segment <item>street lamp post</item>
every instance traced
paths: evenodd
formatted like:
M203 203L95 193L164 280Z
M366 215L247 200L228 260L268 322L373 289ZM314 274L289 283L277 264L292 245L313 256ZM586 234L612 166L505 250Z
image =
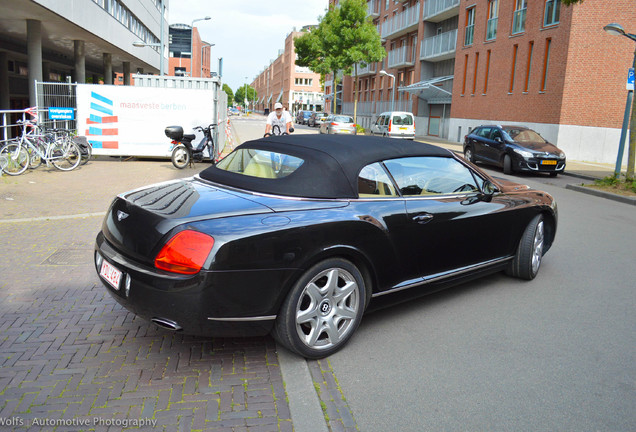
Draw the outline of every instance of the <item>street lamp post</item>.
M190 57L191 61L190 70L190 76L193 77L194 65L193 41L193 37L194 23L200 21L209 20L212 18L209 16L207 16L203 18L194 19L191 24L191 44Z
M160 52L163 48L163 44L162 42L158 43L145 43L141 41L137 41L132 43L132 45L136 47L160 47ZM163 53L161 53L160 60L160 76L163 76L164 70L164 62Z
M634 167L636 159L636 107L632 104L630 127L630 142L628 154L628 158L626 178L629 179L634 179ZM616 165L615 174L617 178L620 173L620 167L622 160L622 156L627 123L627 117L631 96L633 96L633 91L629 90L625 115L625 120L623 123L623 129L621 135L621 141L619 145L619 154ZM636 43L636 34L626 33L621 25L616 23L611 23L603 27L603 30L613 35L625 36ZM636 49L634 50L633 67L636 71Z
M247 95L247 78L249 77L245 77L245 89L244 100L245 112L247 113L248 96Z
M380 75L384 75L392 78L393 80L392 82L394 87L395 83L395 76L386 72L385 70L381 70L379 73ZM391 97L391 111L394 111L394 102L395 90L392 86Z

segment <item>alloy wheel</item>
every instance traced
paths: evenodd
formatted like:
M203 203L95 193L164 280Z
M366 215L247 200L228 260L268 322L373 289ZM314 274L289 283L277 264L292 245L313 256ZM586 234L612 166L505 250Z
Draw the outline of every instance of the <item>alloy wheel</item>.
M330 268L319 273L306 285L298 301L295 317L297 333L300 339L307 347L315 349L327 349L339 344L339 342L355 329L355 321L360 312L360 301L358 285L353 275L343 268Z

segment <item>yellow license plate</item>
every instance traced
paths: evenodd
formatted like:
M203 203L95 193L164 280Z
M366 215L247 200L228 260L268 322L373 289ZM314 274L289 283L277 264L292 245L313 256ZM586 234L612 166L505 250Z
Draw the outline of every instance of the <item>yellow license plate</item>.
M400 127L399 130L406 130L409 128L404 127Z
M542 160L541 163L543 165L556 165L557 163L557 161L553 160Z

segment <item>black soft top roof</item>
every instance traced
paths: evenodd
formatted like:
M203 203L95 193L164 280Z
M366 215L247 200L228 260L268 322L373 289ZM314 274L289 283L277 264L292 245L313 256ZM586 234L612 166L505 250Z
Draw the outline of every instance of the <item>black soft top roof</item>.
M319 198L358 198L357 177L362 168L375 162L405 157L424 156L453 157L450 151L433 145L412 141L378 137L358 136L314 135L302 135L274 136L246 142L235 149L258 149L286 154L303 159L304 163L295 171L286 177L275 179L259 178L222 170L212 166L201 172L199 177L218 183L251 191L272 194L298 197Z

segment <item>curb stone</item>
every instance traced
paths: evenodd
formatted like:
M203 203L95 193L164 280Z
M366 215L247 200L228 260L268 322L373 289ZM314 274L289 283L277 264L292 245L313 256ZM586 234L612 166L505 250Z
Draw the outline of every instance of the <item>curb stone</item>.
M608 192L598 190L582 186L571 184L567 184L566 189L572 190L599 197L627 204L636 205L636 198L627 196L620 195Z

